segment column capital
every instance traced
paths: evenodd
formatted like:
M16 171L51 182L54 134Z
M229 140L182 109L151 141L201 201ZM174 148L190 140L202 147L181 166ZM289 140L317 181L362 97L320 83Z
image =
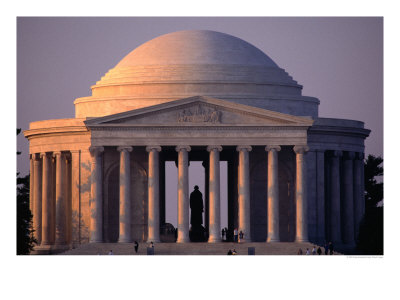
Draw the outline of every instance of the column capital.
M364 156L365 158L364 153L365 152L355 152L355 159L358 160L364 160Z
M269 152L270 151L274 151L279 152L281 149L282 148L278 145L268 145L265 147L265 151Z
M243 151L252 151L252 147L248 145L238 145L236 148L237 153L238 152Z
M178 153L179 152L182 150L187 150L185 151L189 152L191 151L191 147L187 145L178 145L178 147L177 145L175 149Z
M335 150L331 152L333 158L334 157L342 157L343 155L343 151L337 150Z
M89 147L89 149L91 156L95 156L100 155L103 151L104 153L104 147L100 146L93 146Z
M32 155L32 159L37 162L39 162L41 159L40 153L33 153Z
M220 152L222 151L222 146L218 145L211 145L207 146L207 151L210 152L213 150L216 150Z
M47 157L51 157L51 153L47 152L44 152L40 153L39 157L40 155L40 158Z
M131 152L133 149L131 146L118 146L117 149L118 152L125 151Z
M306 145L295 145L293 149L296 154L303 154L309 151L310 148Z
M347 160L354 160L355 156L355 152L351 151L345 151L344 154L344 159Z
M54 151L53 153L52 151L52 156L55 157L59 155L60 155L64 154L60 151Z
M161 146L147 146L146 149L147 152L151 152L153 150L157 150L155 151L160 152L162 150Z

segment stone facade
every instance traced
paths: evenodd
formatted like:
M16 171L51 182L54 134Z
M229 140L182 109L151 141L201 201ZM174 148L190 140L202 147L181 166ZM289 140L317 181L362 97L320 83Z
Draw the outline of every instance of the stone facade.
M33 122L24 134L29 139L31 160L31 208L33 212L35 233L40 243L37 249L62 249L90 242L130 242L134 240L160 242L160 229L165 223L165 161L176 161L178 169L178 243L189 243L188 184L188 163L193 160L202 161L206 171L205 226L209 242L220 243L219 161L228 161L228 226L231 231L236 227L245 234L240 242L274 242L309 241L354 244L363 211L363 166L364 140L370 134L361 121L318 118L318 99L301 95L301 86L267 56L255 47L239 39L220 33L208 31L184 31L163 36L146 43L133 51L92 87L92 96L75 100L76 118ZM165 51L161 56L158 49Z

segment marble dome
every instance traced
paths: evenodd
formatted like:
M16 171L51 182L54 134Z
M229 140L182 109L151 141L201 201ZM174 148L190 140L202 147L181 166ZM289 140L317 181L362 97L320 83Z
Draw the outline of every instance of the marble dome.
M301 96L302 87L270 58L258 48L239 38L223 33L206 30L189 30L175 32L163 35L153 39L141 45L128 54L112 69L107 72L92 88L92 96L80 98L75 100L76 117L97 117L150 106L193 96L208 96L271 110L295 115L317 117L319 99Z

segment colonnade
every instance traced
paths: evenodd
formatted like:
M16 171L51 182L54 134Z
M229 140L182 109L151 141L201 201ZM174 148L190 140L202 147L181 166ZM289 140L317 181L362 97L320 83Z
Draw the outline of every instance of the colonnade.
M160 242L160 225L159 221L160 211L159 178L159 152L163 149L159 146L147 146L148 160L148 242ZM241 145L236 148L239 157L238 172L238 231L244 234L242 242L251 242L250 223L250 176L249 153L253 148L248 145ZM209 153L209 238L208 242L213 243L221 242L220 197L220 174L219 170L221 145L211 145L206 148ZM188 167L189 163L188 154L191 150L190 145L178 145L175 149L178 153L178 223L177 228L178 232L177 243L190 243L189 232L189 191L188 180L189 176ZM90 152L92 156L92 182L91 187L92 197L90 207L91 215L90 242L103 242L102 215L103 206L101 158L105 147L91 147ZM269 178L268 187L268 205L269 209L268 224L268 242L279 242L279 219L278 160L277 153L281 146L267 146ZM130 226L131 222L129 197L130 187L129 160L132 147L117 147L120 154L120 193L119 242L131 242ZM297 166L297 173L296 177L297 185L296 195L297 211L297 230L296 241L308 241L307 224L307 198L306 194L307 180L304 155L309 147L303 146L296 146L294 150L296 154Z
M320 205L316 208L323 217L316 225L324 228L327 224L326 236L333 242L353 243L357 235L358 226L364 213L363 194L363 153L355 152L330 151L325 160L329 166L324 166L324 154L316 156L317 161L322 163L322 174L328 174L328 183L322 178L315 178L318 185L322 179L322 202L322 213ZM41 246L54 245L67 245L70 241L69 206L67 189L70 172L71 153L58 151L31 154L31 206L35 236ZM95 147L89 149L92 160L91 177L90 224L90 242L98 243L104 241L103 228L103 160L104 147ZM148 241L160 242L160 185L159 154L163 148L159 146L147 146L148 158ZM219 172L221 145L209 145L207 149L209 156L208 180L209 218L209 243L221 243L220 196L220 176ZM296 189L295 193L296 211L296 242L309 242L308 221L307 168L305 156L309 148L303 145L293 147L296 158ZM116 147L120 154L119 191L119 235L118 242L125 243L132 242L131 221L130 154L133 148L129 146ZM252 149L248 144L235 147L238 154L238 231L244 234L243 242L251 242L250 225L250 173L249 154ZM278 145L269 145L265 147L268 157L268 198L266 199L268 207L268 226L267 242L279 242L279 206L278 153L282 148ZM190 145L178 145L175 149L178 153L178 243L189 243L189 201L188 172ZM324 194L324 187L328 188L328 194Z
M71 156L69 152L55 151L57 152L49 152L31 154L31 175L30 190L32 195L30 199L32 203L30 207L33 214L33 226L35 238L40 246L49 246L56 245L61 247L68 244L70 239L68 215L69 217L69 202L68 185L70 174L70 168Z
M329 211L327 224L329 224L327 234L331 241L338 243L343 242L347 244L354 244L358 233L358 228L365 210L364 199L364 186L363 181L364 176L363 172L364 168L364 154L360 152L344 151L331 151L328 159L330 171L329 172ZM342 160L342 167L340 163Z

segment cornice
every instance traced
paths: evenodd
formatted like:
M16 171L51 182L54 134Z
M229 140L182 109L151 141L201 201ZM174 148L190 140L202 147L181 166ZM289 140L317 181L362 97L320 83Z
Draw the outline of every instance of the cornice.
M49 135L70 134L87 133L89 132L86 126L66 126L64 127L55 127L47 128L31 129L23 131L25 137L28 138L41 135Z

